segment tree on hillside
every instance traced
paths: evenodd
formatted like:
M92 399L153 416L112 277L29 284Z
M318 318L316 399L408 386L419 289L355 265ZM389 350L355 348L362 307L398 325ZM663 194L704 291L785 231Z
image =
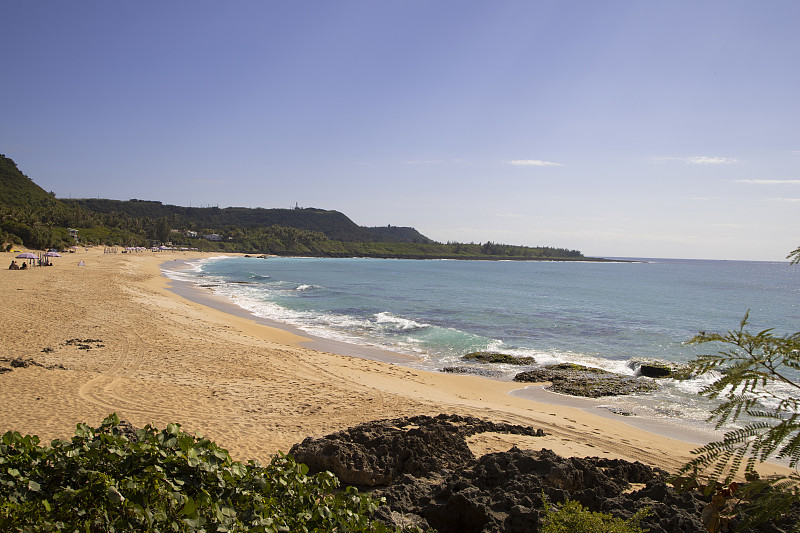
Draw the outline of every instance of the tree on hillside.
M769 329L756 333L747 332L749 312L742 320L738 329L723 334L702 332L690 341L695 344L720 343L725 347L716 354L699 356L689 364L693 375L717 372L719 376L699 393L710 398L722 398L722 402L712 413L709 420L715 422L717 430L727 423L739 422L746 414L750 419L743 427L726 432L722 441L710 443L692 452L697 456L682 468L681 473L695 475L699 472L708 472L710 489L720 489L703 514L710 531L719 531L733 514L730 510L732 499L741 509L741 527L757 524L784 514L800 503L800 384L795 377L800 370L800 332L780 336ZM785 460L795 471L788 475L761 477L756 471L756 464L772 459ZM800 263L800 246L786 257L794 264ZM747 483L740 485L733 480L743 473ZM792 530L800 533L800 520Z
M162 217L158 222L156 226L156 239L162 242L166 242L170 241L171 228L167 219L167 217Z

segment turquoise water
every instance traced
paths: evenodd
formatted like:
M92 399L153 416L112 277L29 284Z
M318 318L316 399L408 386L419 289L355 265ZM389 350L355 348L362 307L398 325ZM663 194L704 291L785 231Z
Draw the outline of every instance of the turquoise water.
M427 261L365 259L271 258L235 258L206 259L195 264L194 270L168 273L171 277L203 284L254 314L289 324L321 337L374 346L413 355L418 367L432 369L465 364L459 357L471 351L487 350L534 357L539 365L570 361L630 374L636 370L630 359L643 357L683 362L699 353L713 352L714 348L684 345L699 330L723 332L735 328L749 309L753 330L774 327L779 334L800 331L800 268L785 263L681 260L650 260L622 263ZM676 410L684 416L704 418L709 407L695 396L703 382L669 384L630 409L644 409L654 416L674 416ZM501 379L510 379L520 368L496 367ZM698 411L686 414L687 404Z

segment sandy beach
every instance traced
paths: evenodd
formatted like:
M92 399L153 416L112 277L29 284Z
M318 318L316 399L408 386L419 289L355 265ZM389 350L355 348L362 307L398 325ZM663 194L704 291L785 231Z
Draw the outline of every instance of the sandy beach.
M516 392L522 386L478 377L418 371L396 364L310 349L303 336L189 300L172 291L160 268L164 262L198 259L206 255L194 252L104 254L100 247L54 259L55 265L20 271L5 270L15 253L0 254L4 270L0 271L2 366L9 367L10 359L21 358L36 363L0 374L0 432L12 430L39 435L45 441L72 436L76 422L96 424L112 411L134 425L180 423L185 430L200 432L229 450L236 459L268 461L270 456L309 436L317 437L370 420L421 414L456 413L544 429L546 437L482 434L472 438L471 446L476 454L518 448L548 448L561 455L623 458L675 471L698 445L642 430L615 418L592 414L578 408L535 401Z

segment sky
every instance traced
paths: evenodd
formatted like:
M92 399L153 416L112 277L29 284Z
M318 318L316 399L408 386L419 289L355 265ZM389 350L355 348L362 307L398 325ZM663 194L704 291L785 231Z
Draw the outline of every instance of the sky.
M156 200L182 206L310 207L339 210L362 226L412 226L435 241L486 242L579 249L587 256L781 260L800 243L800 1L621 1L387 0L219 1L189 0L127 2L39 0L4 3L0 36L0 150L38 184L59 197Z

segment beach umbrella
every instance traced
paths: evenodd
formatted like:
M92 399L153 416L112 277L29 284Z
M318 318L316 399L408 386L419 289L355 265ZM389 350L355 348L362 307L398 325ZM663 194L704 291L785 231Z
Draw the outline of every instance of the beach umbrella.
M60 256L62 255L55 251L49 251L45 253L45 256L50 257L62 257Z
M16 258L21 259L37 259L36 255L30 252L24 252L16 256Z

